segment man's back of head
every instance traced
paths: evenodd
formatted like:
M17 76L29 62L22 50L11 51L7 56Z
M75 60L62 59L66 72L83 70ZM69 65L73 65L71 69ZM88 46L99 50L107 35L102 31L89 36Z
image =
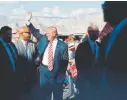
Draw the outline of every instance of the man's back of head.
M120 21L127 17L127 11L126 13L127 6L127 2L125 1L105 1L103 5L102 6L103 11L104 15L104 21L108 22L113 26L114 26L120 23Z
M90 25L92 26L89 26L87 30L88 32L89 38L94 41L98 38L99 32L99 30L98 26L94 25Z

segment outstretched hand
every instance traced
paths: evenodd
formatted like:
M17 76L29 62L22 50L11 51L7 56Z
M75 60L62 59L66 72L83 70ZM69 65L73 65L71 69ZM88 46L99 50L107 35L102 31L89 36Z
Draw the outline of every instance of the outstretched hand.
M27 16L27 20L30 21L32 18L32 12L29 12Z

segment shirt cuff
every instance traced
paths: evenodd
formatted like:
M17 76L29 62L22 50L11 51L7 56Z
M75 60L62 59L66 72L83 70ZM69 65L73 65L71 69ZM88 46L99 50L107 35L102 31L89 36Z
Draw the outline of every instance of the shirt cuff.
M25 25L26 23L26 26L30 25L30 21L26 21Z

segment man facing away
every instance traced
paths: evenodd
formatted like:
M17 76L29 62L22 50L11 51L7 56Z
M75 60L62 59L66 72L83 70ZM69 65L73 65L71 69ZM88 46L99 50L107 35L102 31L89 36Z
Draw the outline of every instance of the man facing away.
M27 25L30 29L31 33L37 38L38 42L39 57L38 62L40 66L40 83L41 93L39 94L43 95L36 100L51 100L52 92L53 94L53 100L62 100L63 92L63 84L65 76L65 73L67 69L68 61L68 48L67 44L66 44L62 41L57 38L58 33L57 32L57 28L52 26L47 28L46 31L46 35L41 35L34 27L31 23L28 23ZM32 14L30 14L30 17L32 17Z
M95 97L90 95L94 95L91 93L94 93L94 89L96 89L98 85L98 78L96 73L95 75L96 70L95 66L95 62L97 47L97 43L96 45L95 41L98 37L99 32L99 28L95 25L92 25L88 27L88 36L82 40L84 41L78 45L75 56L76 65L78 72L79 70L78 77L76 83L77 87L79 90L79 95L77 96L77 100L85 99L87 100L91 100Z
M112 32L110 33L106 42L106 47L103 53L105 54L103 55L105 59L104 63L105 67L105 74L104 81L105 79L106 88L105 92L103 94L103 100L126 100L127 98L127 94L126 96L127 90L127 60L126 62L127 56L127 49L126 45L127 41L127 14L125 9L127 9L127 2L121 1L120 2L116 1L115 2L111 1L106 1L102 6L104 17L104 21L109 23L113 28ZM102 98L100 99L102 100Z

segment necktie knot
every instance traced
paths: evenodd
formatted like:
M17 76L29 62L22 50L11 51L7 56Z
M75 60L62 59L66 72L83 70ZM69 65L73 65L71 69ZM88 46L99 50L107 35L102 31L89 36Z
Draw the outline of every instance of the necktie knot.
M53 41L50 41L49 44L52 45Z

